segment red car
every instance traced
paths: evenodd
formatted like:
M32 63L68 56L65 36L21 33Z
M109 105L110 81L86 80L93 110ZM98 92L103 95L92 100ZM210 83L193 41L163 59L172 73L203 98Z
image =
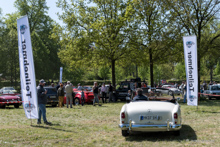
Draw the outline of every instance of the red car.
M7 106L12 105L14 105L15 108L19 108L19 106L20 106L22 102L20 97L15 95L11 95L3 94L4 95L0 95L0 106L1 108L5 108L6 106L7 104Z
M81 104L81 90L75 89L73 89L74 94L75 92L75 97L73 99L73 104L77 105ZM93 103L94 96L92 91L84 91L85 101L85 103ZM64 98L64 104L66 104L66 95Z

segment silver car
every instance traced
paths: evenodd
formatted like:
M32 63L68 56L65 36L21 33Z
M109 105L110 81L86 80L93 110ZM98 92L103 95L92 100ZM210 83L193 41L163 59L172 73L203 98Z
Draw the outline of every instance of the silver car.
M156 91L162 93L163 94L172 95L172 93L179 95L181 94L181 91L173 85L164 85L160 88L156 88Z
M220 84L216 84L214 85L210 85L208 86L208 90L206 90L203 92L205 97L206 97L210 98L208 99L211 100L211 98L220 98Z

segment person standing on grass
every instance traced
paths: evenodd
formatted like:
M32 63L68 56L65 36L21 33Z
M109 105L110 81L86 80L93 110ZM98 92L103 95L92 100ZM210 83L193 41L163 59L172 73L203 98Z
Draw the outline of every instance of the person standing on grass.
M60 83L60 87L59 87L57 92L58 94L59 102L58 106L61 107L63 106L64 94L65 94L64 91L63 85L64 84Z
M115 102L115 100L113 98L113 85L112 87L111 83L109 83L109 102L112 102L110 101Z
M187 99L187 82L185 82L184 87L184 98L183 103L186 103Z
M181 90L182 98L184 98L184 88L185 82L183 80L182 83L180 86Z
M102 100L103 103L106 103L106 99L107 87L106 88L105 83L103 83L101 88ZM104 100L105 97L105 102Z
M83 106L85 102L84 89L85 88L82 88L81 95L81 102L82 106Z
M46 98L47 91L48 90L44 89L44 86L46 82L42 79L41 79L37 88L38 105L39 109L39 117L37 123L37 124L41 124L41 115L43 116L43 120L45 124L50 125L53 123L48 122L46 118L46 111L47 97Z
M67 109L70 101L70 108L72 108L72 104L73 100L72 96L73 90L72 86L70 82L71 81L68 81L66 87L65 85L66 97L66 101Z
M99 100L98 96L99 88L97 82L94 82L94 86L92 88L94 96L93 105L94 107L96 102L97 102L100 107L99 102Z

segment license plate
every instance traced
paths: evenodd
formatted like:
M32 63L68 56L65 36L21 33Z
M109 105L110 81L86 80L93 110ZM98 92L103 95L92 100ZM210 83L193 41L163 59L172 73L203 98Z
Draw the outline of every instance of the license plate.
M50 98L56 98L56 96L50 96Z
M140 116L140 120L161 120L163 118L160 116Z

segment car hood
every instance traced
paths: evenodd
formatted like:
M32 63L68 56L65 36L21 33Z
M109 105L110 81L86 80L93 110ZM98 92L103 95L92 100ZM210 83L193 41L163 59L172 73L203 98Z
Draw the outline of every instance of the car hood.
M1 95L0 98L7 99L16 99L20 97L17 96L5 95Z

